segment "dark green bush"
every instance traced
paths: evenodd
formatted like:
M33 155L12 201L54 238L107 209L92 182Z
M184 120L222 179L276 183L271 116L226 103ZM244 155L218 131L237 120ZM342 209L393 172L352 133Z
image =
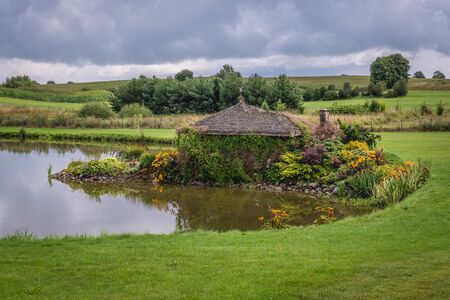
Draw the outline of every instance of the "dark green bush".
M151 153L144 153L140 156L139 161L139 167L140 169L149 168L154 160L155 158L155 154Z
M334 100L338 98L338 93L336 91L332 90L327 90L329 91L326 91L323 98L325 99L323 100Z
M421 115L427 115L432 114L432 112L429 106L424 102L423 102L420 107L420 111Z
M365 105L360 104L348 105L340 105L339 106L337 102L334 102L332 106L329 109L330 113L333 114L351 114L353 115L366 113L368 111L368 107Z
M385 93L384 97L387 98L394 98L398 96L394 90L389 90Z
M119 155L121 159L128 160L138 160L144 152L145 150L145 148L141 146L128 146L126 150L122 151Z
M39 85L36 81L31 79L28 75L19 75L17 76L7 77L5 83L3 83L3 86L9 88L28 87Z
M378 135L372 133L366 128L362 127L359 125L345 124L338 120L338 123L342 131L342 142L345 144L351 141L359 141L366 142L371 149L375 148L377 142L381 137Z
M71 162L66 169L65 172L76 175L94 176L98 176L110 175L112 176L117 175L124 171L126 167L125 163L121 162L115 158L107 158L99 160L92 160L85 162L77 160Z
M152 113L149 109L137 103L132 103L134 104L128 104L123 107L122 108L119 113L120 118L124 118L126 117L131 118L135 116L136 115L142 115L143 117L150 116Z
M392 88L396 95L399 96L403 96L407 95L408 91L407 86L407 79L403 78L402 78L394 84L393 88Z
M79 110L78 115L78 116L83 117L94 117L98 118L105 119L111 118L114 114L111 108L108 104L99 102L95 102L91 103L87 103Z
M441 100L437 107L436 112L438 116L439 116L443 115L444 111L444 104L443 106L442 102Z
M365 102L367 103L365 104L367 107L369 112L384 112L386 107L385 103L377 100L371 100L370 103Z
M307 89L303 92L302 97L303 95L303 100L305 101L309 101L313 100L313 95L314 91L310 89Z

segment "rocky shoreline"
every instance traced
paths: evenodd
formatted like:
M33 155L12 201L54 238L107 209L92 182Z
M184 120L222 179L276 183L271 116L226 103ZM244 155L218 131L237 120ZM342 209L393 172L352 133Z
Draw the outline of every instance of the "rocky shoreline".
M145 169L136 173L124 174L114 176L102 175L86 176L67 173L64 170L51 175L50 178L63 182L75 182L108 183L115 183L134 182L154 184L149 171ZM237 184L226 186L233 188L253 188L258 190L273 191L290 191L313 195L318 197L323 196L335 196L337 193L337 187L334 185L327 185L316 183L298 183L294 185L286 184L281 184L277 185L264 183L258 184ZM215 185L198 182L192 182L188 185L199 186L213 186Z

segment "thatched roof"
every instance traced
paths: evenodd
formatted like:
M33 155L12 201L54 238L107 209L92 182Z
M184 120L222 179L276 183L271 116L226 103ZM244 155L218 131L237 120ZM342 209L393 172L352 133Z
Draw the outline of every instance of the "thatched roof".
M242 99L239 103L204 119L194 124L193 127L203 134L218 135L256 135L280 137L293 137L301 135L301 131L288 117L281 113L266 111L260 108L246 104Z

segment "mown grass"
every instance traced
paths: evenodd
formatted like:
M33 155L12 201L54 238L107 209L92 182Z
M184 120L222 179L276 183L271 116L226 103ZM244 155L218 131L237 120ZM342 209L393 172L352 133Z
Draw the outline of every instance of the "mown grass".
M432 177L429 183L399 204L373 214L344 220L333 224L276 231L215 233L211 232L198 232L163 236L153 235L121 235L92 238L83 237L49 238L38 240L18 235L0 241L0 297L5 298L43 297L62 298L120 298L197 299L204 298L269 299L448 299L450 288L448 281L450 274L450 240L447 235L450 224L450 185L450 133L382 133L382 146L406 159L426 158L432 162Z
M405 97L387 98L357 97L350 99L326 101L314 101L304 102L306 112L316 111L322 108L328 108L334 104L343 105L364 104L365 101L376 100L386 103L386 109L394 109L398 104L402 110L419 110L421 105L424 103L434 110L441 101L447 111L450 107L450 91L421 91L411 90Z
M26 138L32 139L49 140L91 141L110 142L158 142L172 144L176 136L175 129L141 129L142 134L138 133L137 129L128 128L112 129L103 129L98 128L94 129L84 129L78 128L74 129L58 128L25 128ZM0 138L19 138L21 128L17 127L0 127Z
M49 102L43 101L29 100L14 98L4 97L0 97L0 104L6 105L10 105L24 107L30 107L49 108L53 108L67 110L78 110L84 105L81 103L77 103L55 102Z

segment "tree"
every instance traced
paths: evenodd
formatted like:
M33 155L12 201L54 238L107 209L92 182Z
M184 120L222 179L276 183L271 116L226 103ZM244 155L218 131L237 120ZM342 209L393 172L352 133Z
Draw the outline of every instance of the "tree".
M351 98L352 94L352 88L350 83L349 82L345 82L343 86L343 90L344 98Z
M177 73L176 73L174 78L179 81L183 81L189 78L189 79L193 78L193 73L192 71L187 69L184 69Z
M143 75L140 75L139 77L131 79L130 81L122 85L114 92L114 96L111 101L112 106L113 110L117 112L120 111L123 106L134 103L138 103L145 106L149 108L156 113L152 108L150 104L152 102L152 98L154 94L156 82L160 80L155 77L150 78Z
M288 108L293 109L298 108L299 103L300 99L300 94L297 88L297 85L289 80L286 74L280 74L275 80L273 85L272 94L272 101L281 100Z
M2 85L9 88L27 87L39 85L36 81L32 80L28 75L19 75L17 76L7 77L5 83Z
M407 86L407 80L405 79L401 79L395 83L393 87L393 89L394 93L398 96L403 96L407 95L408 91Z
M236 72L229 72L225 74L223 79L220 83L219 102L219 109L223 109L233 105L237 103L240 94L240 90L242 86L242 79L240 75Z
M371 63L370 70L370 79L372 83L376 84L379 82L385 83L386 87L390 89L398 81L403 78L406 79L408 78L408 73L410 69L409 61L399 53L398 53L387 56L381 57L377 57L375 61Z
M313 100L313 95L314 91L310 89L306 89L303 93L303 100L305 101L309 101Z
M248 104L257 106L261 106L263 101L270 98L270 88L265 79L257 74L255 73L249 77L243 88L243 94Z
M49 80L48 82L47 80L47 85L55 84L55 81L51 80Z
M421 71L416 71L413 76L415 78L425 78L425 76L423 72Z
M438 70L434 72L432 78L435 79L444 79L446 78L445 74Z
M234 70L234 69L231 65L227 64L225 64L219 71L216 75L216 77L218 77L222 79L225 79L226 75L229 74L233 74L237 76L238 77L242 77L240 73Z

